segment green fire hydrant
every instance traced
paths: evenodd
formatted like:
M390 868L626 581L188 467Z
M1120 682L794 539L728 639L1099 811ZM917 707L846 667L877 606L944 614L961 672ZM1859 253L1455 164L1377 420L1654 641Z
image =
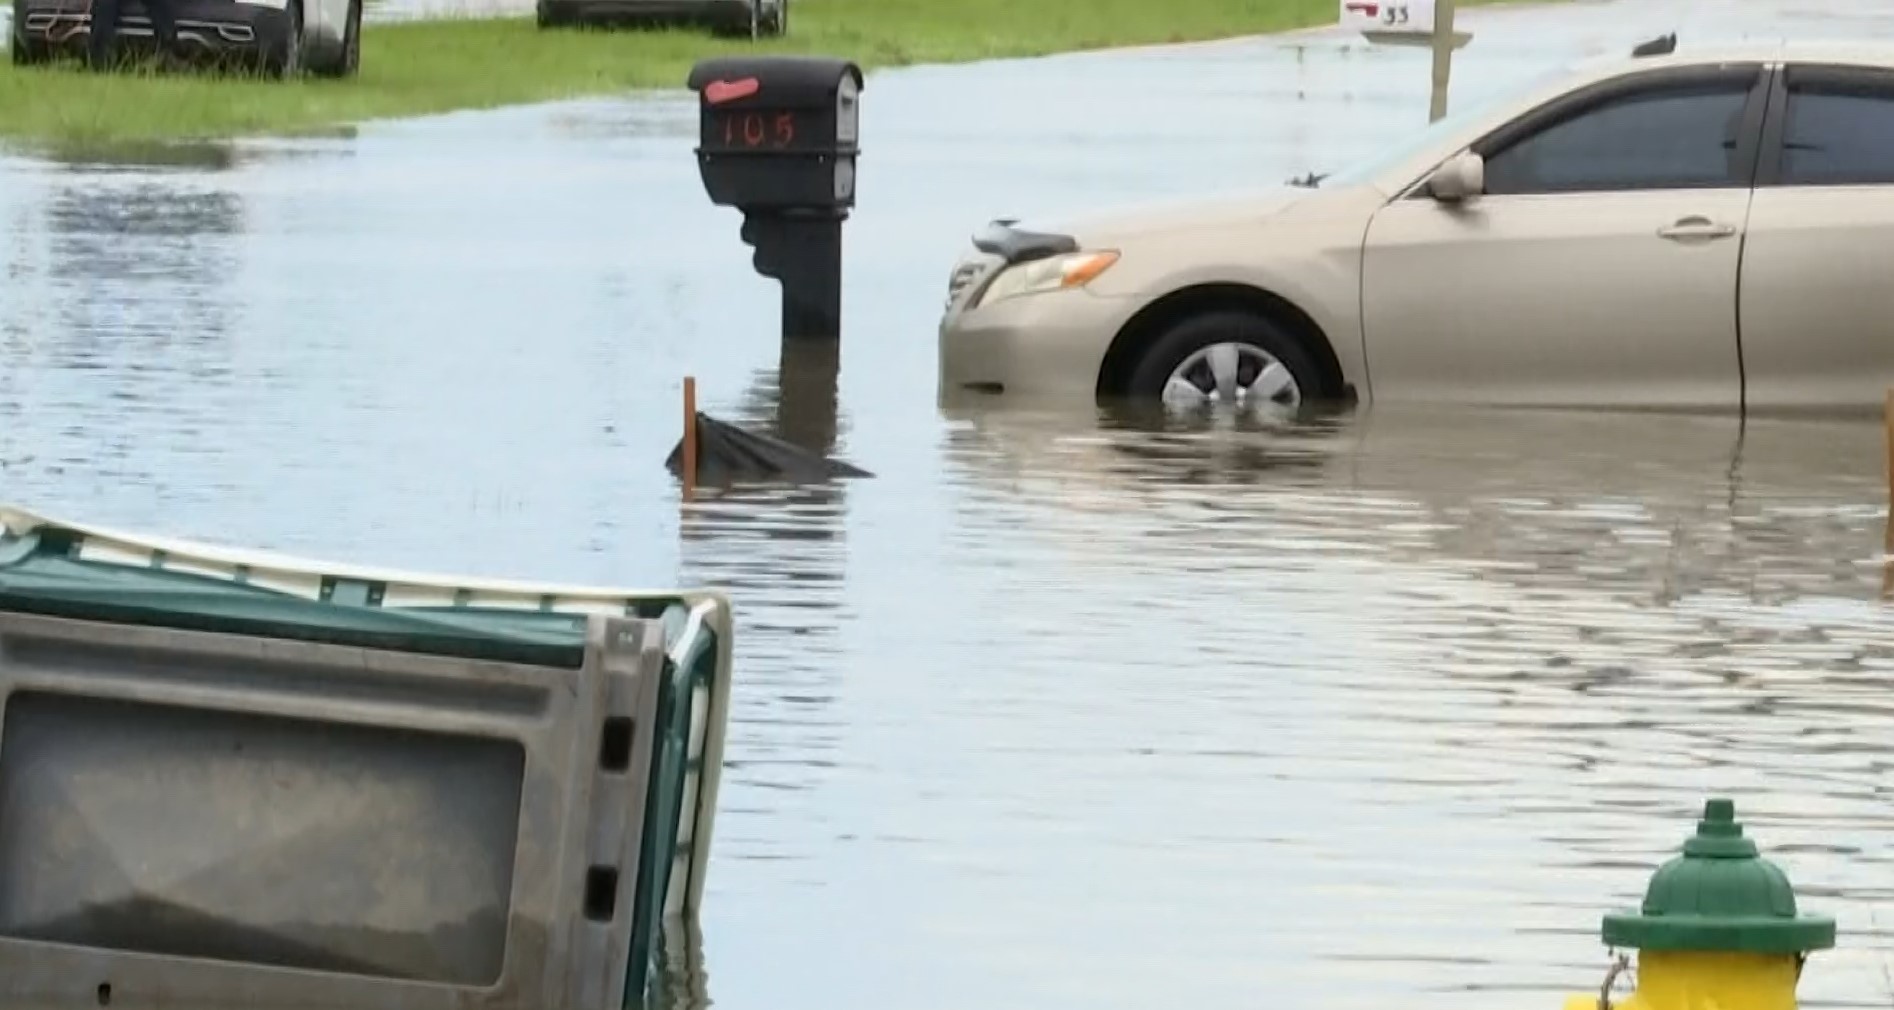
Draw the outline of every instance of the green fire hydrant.
M1601 935L1608 947L1638 950L1636 992L1617 1006L1621 1010L1796 1010L1796 989L1807 952L1834 946L1836 930L1832 917L1798 914L1794 891L1784 871L1760 855L1735 818L1731 799L1709 799L1694 836L1685 842L1681 854L1661 866L1651 878L1639 913L1606 914ZM1608 1010L1609 977L1603 993L1570 997L1564 1010Z

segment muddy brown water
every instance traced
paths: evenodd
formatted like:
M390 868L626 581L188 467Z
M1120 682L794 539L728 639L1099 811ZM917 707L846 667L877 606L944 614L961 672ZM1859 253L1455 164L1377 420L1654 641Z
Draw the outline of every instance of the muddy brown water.
M1810 965L1805 1006L1885 1007L1892 1003L1894 624L1883 600L1884 447L1876 424L1564 414L1375 413L1301 431L1149 430L1089 415L936 406L933 329L950 263L971 227L998 214L1051 215L1340 167L1425 121L1426 57L1320 33L1282 39L875 74L866 90L861 204L848 229L847 329L839 362L778 352L774 287L752 274L735 215L704 200L690 155L693 109L680 93L368 125L340 138L46 158L14 152L0 166L0 497L101 522L376 563L583 582L719 585L734 593L742 629L728 768L702 935L675 943L674 1006L951 1008L1548 1006L1603 979L1598 916L1635 901L1651 866L1681 842L1703 797L1724 792L1811 906L1839 916L1842 947ZM1660 32L1886 34L1894 21L1859 4L1613 3L1471 13L1455 101ZM665 470L687 373L711 413L825 444L878 474L866 482L709 496L684 509Z

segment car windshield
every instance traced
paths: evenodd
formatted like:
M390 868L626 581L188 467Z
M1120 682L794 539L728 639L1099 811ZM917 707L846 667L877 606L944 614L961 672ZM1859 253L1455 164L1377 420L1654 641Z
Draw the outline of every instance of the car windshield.
M1324 185L1350 186L1367 182L1483 116L1502 102L1515 98L1527 88L1564 75L1564 71L1560 70L1540 76L1523 87L1503 88L1465 105L1441 119L1401 139L1366 161L1320 178Z

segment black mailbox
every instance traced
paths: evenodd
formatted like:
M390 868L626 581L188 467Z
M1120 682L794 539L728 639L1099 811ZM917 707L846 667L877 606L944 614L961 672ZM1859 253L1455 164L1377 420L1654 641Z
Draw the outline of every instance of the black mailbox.
M704 61L692 69L688 86L700 95L700 146L697 153L706 188L714 204L744 208L851 208L854 203L854 184L859 128L858 98L864 81L859 67L847 61L820 57L729 57Z
M699 168L713 204L738 208L746 215L741 238L755 248L755 269L782 282L784 337L839 338L842 224L855 204L862 72L854 62L826 57L719 57L696 64L689 75L688 86L700 96Z

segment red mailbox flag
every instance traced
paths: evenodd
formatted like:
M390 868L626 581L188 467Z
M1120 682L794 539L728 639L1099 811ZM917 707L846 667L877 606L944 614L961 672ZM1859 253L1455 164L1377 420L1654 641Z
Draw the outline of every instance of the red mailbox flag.
M716 105L755 95L760 89L760 83L756 78L751 77L733 81L721 80L710 82L704 89L704 95L709 104Z

